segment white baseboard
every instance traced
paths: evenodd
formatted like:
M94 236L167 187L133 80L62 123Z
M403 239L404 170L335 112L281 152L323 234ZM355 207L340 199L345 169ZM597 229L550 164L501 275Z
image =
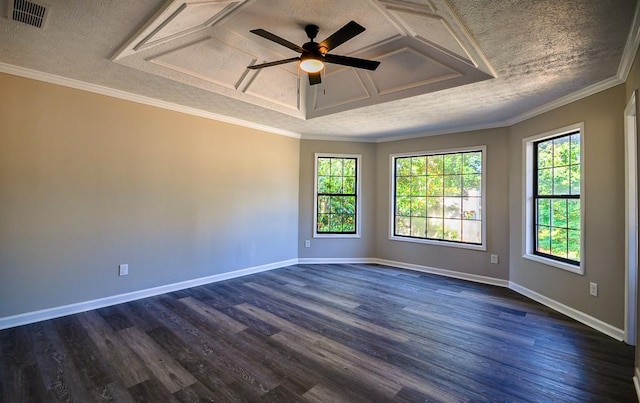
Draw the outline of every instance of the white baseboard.
M633 378L633 381L636 393L636 396L639 402L640 402L640 369L637 367L635 367L635 374Z
M61 306L2 318L0 318L0 330L41 321L69 315L140 299L175 291L253 274L293 265L298 264L298 259L292 259L238 270L161 286L146 289L68 305Z
M439 275L454 278L480 283L504 287L508 287L509 283L508 280L500 279L491 277L472 274L425 266L400 262L382 259L372 259L378 264L401 268L416 271Z
M377 263L378 259L372 258L300 258L298 260L298 264L373 264Z
M380 264L415 271L433 274L502 287L507 287L529 298L553 309L620 341L624 340L625 335L624 330L615 327L582 312L507 280L431 267L376 258L301 258L277 262L238 270L161 286L103 298L11 316L0 318L0 330L100 308L180 290L280 268L300 264ZM637 372L634 381L640 398L639 375Z
M623 341L625 337L625 333L623 329L620 329L589 315L556 301L543 295L512 282L509 282L509 288L552 309L572 318L619 341Z

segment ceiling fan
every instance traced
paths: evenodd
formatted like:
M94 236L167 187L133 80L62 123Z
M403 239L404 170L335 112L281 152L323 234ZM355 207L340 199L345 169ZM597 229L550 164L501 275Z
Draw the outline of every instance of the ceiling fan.
M297 57L266 63L248 66L249 69L258 69L298 61L301 69L308 73L309 81L310 85L315 85L321 83L321 72L324 68L325 63L331 63L375 71L381 62L338 55L327 53L366 30L365 28L352 20L323 41L319 43L313 42L319 31L318 25L305 25L305 31L310 41L300 46L267 31L263 29L259 29L251 30L250 32L300 53L301 55Z

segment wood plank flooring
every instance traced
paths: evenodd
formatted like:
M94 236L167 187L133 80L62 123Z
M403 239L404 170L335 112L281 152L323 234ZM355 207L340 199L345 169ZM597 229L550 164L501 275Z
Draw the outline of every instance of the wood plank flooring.
M0 396L3 402L190 402L207 401L406 402L429 401L600 402L637 402L632 381L634 349L507 289L376 265L299 265L20 327L0 331Z

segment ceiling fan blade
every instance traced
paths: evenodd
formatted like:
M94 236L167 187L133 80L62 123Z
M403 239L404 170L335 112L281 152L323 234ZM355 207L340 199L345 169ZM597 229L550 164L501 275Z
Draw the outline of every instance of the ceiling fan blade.
M324 53L328 52L361 33L366 29L354 21L351 21L320 43L319 47L322 49L323 48Z
M293 58L285 59L277 61L264 63L256 65L252 65L246 67L249 69L258 69L284 64L296 61L299 61L299 57L295 57Z
M375 61L344 56L328 54L326 54L324 60L328 63L338 64L352 67L370 70L376 70L380 63L379 61Z
M312 85L320 84L321 82L321 73L319 72L317 73L308 73L309 79L309 84Z
M252 33L279 44L300 53L304 52L303 48L289 41L267 31L263 29L255 29L250 31Z

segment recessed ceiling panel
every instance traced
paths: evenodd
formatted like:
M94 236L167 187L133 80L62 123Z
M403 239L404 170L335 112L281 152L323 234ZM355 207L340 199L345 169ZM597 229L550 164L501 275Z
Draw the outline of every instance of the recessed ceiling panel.
M442 17L429 13L417 11L394 10L394 12L406 25L412 32L414 36L433 45L438 46L467 61L470 62L470 57L449 25Z
M379 68L369 74L377 90L380 95L388 94L412 88L450 79L461 76L460 73L437 62L425 55L411 48L403 48L383 56L380 58L381 64Z
M275 68L259 70L252 79L245 91L246 94L250 95L288 109L292 111L299 111L299 105L298 76L276 66Z
M336 71L325 74L323 78L323 85L313 86L315 100L314 111L320 111L341 106L370 98L369 93L354 68L340 68Z
M158 27L144 42L151 43L160 41L169 37L178 36L183 33L190 32L196 29L204 26L213 19L230 4L236 2L224 1L209 1L203 2L202 1L195 3L185 2L171 15L162 23Z
M240 83L244 72L244 67L256 60L254 57L236 48L227 45L214 39L209 38L194 44L151 58L149 61L155 64L160 65L185 74L229 88L236 89Z

